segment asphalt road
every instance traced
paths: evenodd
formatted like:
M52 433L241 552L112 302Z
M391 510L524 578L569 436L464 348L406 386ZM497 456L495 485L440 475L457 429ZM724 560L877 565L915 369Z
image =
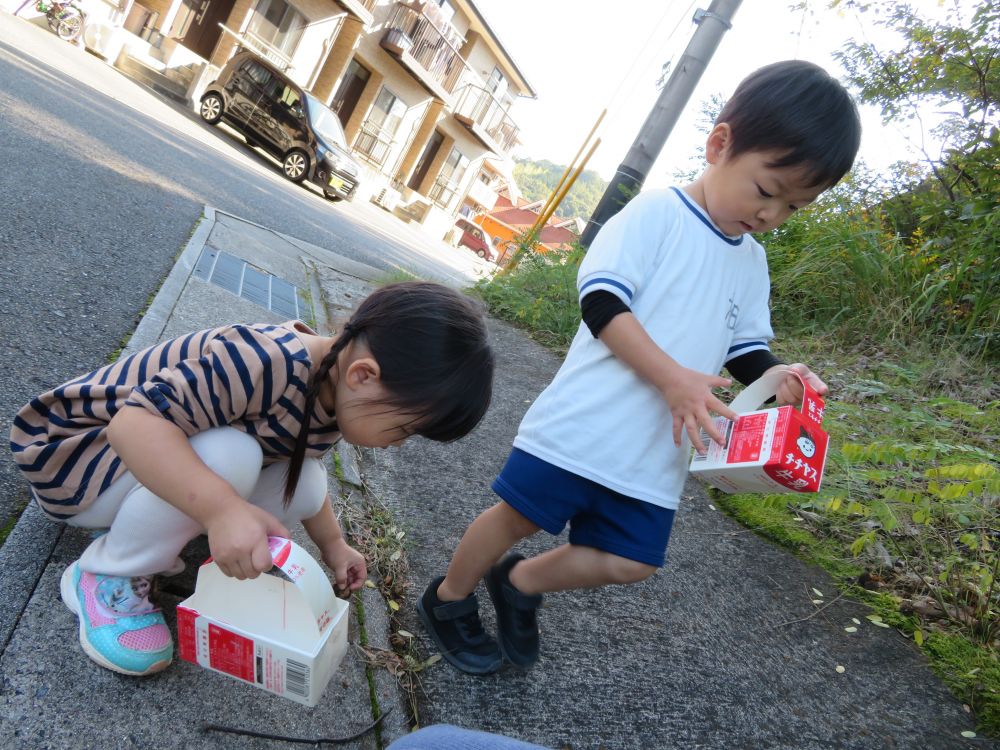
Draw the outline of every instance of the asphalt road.
M349 204L327 202L318 192L284 181L275 162L248 148L232 131L205 125L195 115L141 87L95 57L61 41L52 34L0 10L0 358L0 432L6 439L15 411L34 395L107 362L134 328L142 312L170 268L207 204L390 272L401 270L459 285L475 274L476 257L436 242L365 201ZM11 523L28 498L7 450L0 452L0 527Z

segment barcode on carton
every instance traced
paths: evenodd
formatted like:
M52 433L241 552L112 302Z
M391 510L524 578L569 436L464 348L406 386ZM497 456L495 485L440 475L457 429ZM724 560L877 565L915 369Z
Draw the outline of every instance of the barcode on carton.
M693 460L696 462L706 461L710 455L707 452L703 454L695 450ZM711 441L706 432L703 429L698 432L703 445L709 446Z
M286 688L289 693L293 693L304 698L308 698L309 692L310 669L308 665L303 664L291 659L286 659Z

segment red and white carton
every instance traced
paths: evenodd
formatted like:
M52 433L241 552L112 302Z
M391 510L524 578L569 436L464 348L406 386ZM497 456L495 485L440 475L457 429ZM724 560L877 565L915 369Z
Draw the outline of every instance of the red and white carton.
M286 574L289 580L267 574L243 581L228 577L210 560L199 568L195 593L177 606L178 645L181 658L214 671L229 675L281 696L311 707L316 705L347 650L348 603L336 597L327 576L316 561L303 549L289 539L268 537L274 565Z
M735 398L729 407L740 415L734 422L719 416L713 420L726 439L726 446L720 446L702 433L702 438L708 449L704 456L694 452L689 471L725 493L748 493L819 492L827 453L829 436L821 427L824 414L824 401L795 371L784 369L767 373L750 385ZM775 395L780 384L789 373L798 376L804 391L800 410L790 406L759 409L762 404Z

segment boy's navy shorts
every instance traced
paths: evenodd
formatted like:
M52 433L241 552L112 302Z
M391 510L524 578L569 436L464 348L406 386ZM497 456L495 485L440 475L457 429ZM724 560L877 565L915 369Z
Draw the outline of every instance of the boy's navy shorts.
M553 535L558 535L569 521L570 527L569 540L571 544L593 547L615 555L658 567L663 567L675 511L626 496L595 482L553 465L515 447L506 464L491 487L505 501L529 520Z

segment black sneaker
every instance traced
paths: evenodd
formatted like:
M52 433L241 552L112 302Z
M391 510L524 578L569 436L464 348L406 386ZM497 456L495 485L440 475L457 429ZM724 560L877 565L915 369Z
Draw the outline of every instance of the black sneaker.
M539 636L536 616L536 612L543 599L542 594L530 595L523 594L510 583L509 572L516 563L524 559L522 555L512 554L491 568L485 577L487 588L496 610L500 649L504 657L516 667L527 669L537 661L539 653Z
M472 674L487 674L497 671L502 665L502 657L495 640L484 631L479 617L477 597L474 593L462 600L445 602L437 598L437 589L445 577L440 577L433 580L417 603L417 610L426 628L445 659L460 671Z

